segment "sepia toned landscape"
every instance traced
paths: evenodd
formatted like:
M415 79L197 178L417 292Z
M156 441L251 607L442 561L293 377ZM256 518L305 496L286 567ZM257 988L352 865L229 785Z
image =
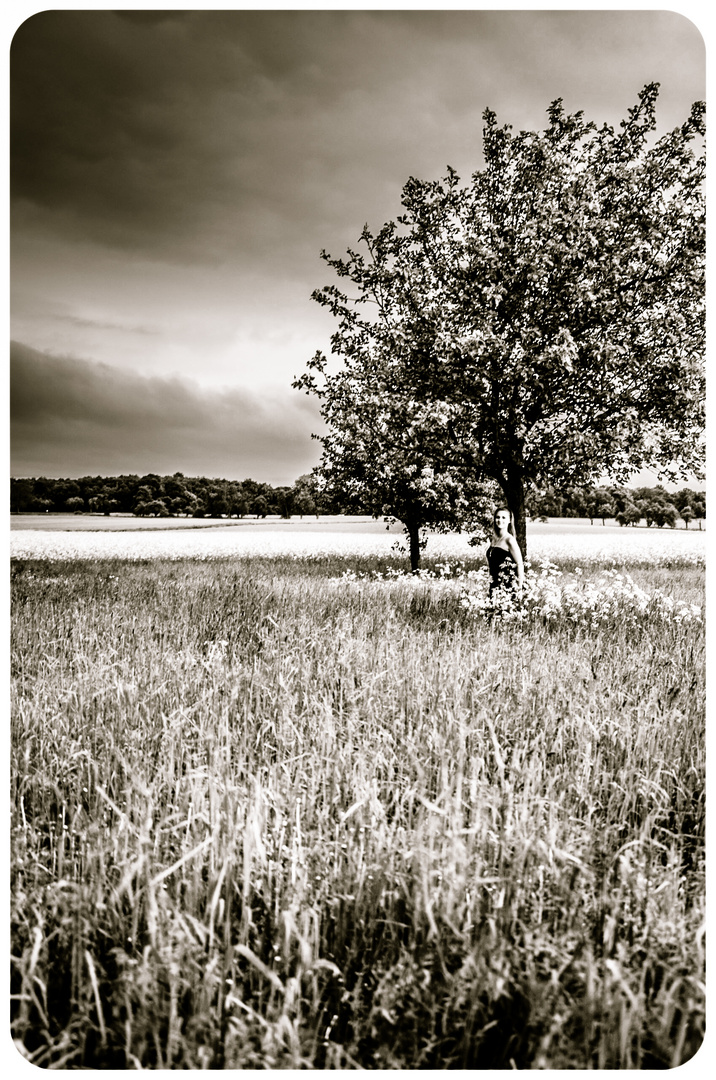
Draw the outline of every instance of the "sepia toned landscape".
M10 57L10 677L8 865L11 1065L52 1070L660 1070L706 1066L706 198L705 40L697 24L676 10L72 9L22 13L15 4Z

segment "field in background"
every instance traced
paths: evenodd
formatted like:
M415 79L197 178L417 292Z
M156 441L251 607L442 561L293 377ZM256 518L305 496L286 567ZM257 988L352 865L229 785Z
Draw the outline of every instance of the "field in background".
M367 516L348 515L294 516L287 520L274 515L263 519L254 517L213 519L209 518L145 518L127 514L36 514L10 514L11 531L37 530L48 531L122 531L235 528L257 533L279 531L285 533L323 532L358 533L381 533L387 531L400 534L404 531L399 522L386 527L385 521ZM634 532L632 525L626 531L608 518L609 524L604 525L598 520L593 524L587 519L551 518L546 522L527 522L528 535L547 535L551 533L585 535L584 530L602 529L611 533ZM693 523L689 531L681 521L676 529L691 532L704 531ZM647 528L645 523L636 527L637 531Z
M538 619L521 628L473 617L460 603L461 581L346 579L398 567L395 558L354 550L350 553L183 559L14 562L13 566L12 889L13 1035L24 1054L42 1067L670 1067L688 1059L701 1043L704 1021L704 641L701 621L677 623L664 608L631 621L617 611L598 627ZM667 554L654 568L636 562L635 580L700 608L703 602L703 570Z
M15 528L10 537L11 556L18 558L70 559L83 558L169 559L176 558L210 559L267 556L304 560L353 557L395 559L395 546L406 547L401 527L397 525L387 532L385 524L368 519L316 519L259 522L252 520L192 527L192 519L176 520L173 528L153 528L134 528L134 523L143 519L112 519L131 523L132 528L65 531ZM528 527L528 556L533 559L571 560L583 566L651 566L704 565L707 532L696 530L637 529L554 521L547 524L531 523ZM475 559L475 549L469 546L469 534L428 534L425 559ZM12 524L22 523L24 516L19 516Z
M247 516L243 518L139 517L132 514L64 514L58 513L38 514L23 513L10 515L11 530L74 531L140 531L214 529L238 529L261 532L278 530L284 532L328 531L351 532L386 532L386 524L367 516L323 515L317 518L313 515L297 516L287 519L272 515L262 518ZM402 525L391 525L389 531L402 533Z

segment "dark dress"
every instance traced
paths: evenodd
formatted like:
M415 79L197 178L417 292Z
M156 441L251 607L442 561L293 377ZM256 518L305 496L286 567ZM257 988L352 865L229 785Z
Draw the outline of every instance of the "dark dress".
M490 575L489 596L493 595L494 590L502 588L511 589L515 587L517 576L517 565L510 551L501 547L495 547L491 545L487 551L487 557Z

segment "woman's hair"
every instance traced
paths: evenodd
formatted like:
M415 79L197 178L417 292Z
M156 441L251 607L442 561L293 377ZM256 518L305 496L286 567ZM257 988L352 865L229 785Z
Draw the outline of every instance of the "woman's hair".
M494 535L498 535L495 525L495 520L498 513L502 511L509 513L509 520L508 531L512 536L516 536L513 515L507 506L497 506L493 512L492 525Z

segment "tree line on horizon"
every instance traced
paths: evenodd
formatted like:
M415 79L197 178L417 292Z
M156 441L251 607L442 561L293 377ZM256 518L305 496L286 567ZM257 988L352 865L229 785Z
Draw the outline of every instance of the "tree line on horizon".
M528 501L528 516L534 520L555 517L589 518L592 523L597 520L615 519L620 526L637 525L644 519L648 527L675 527L677 520L682 519L687 527L694 519L700 523L706 516L706 491L694 491L687 487L670 494L661 485L631 488L615 485L592 487L575 487L560 491L552 487L540 493L532 493Z
M105 514L122 513L145 517L243 517L249 515L264 517L271 513L286 518L293 514L332 513L334 509L332 502L322 497L310 475L302 476L291 486L274 486L251 479L240 481L202 477L187 477L178 472L164 476L152 473L142 475L130 474L111 477L87 476L75 479L45 477L10 479L11 512L65 512Z
M76 479L60 478L10 478L11 513L72 512L102 514L123 513L143 517L265 517L271 514L287 519L296 516L354 512L373 513L371 505L356 507L321 491L315 477L310 474L301 475L292 486L274 486L249 479L238 481L201 477L187 477L179 472L166 476L151 473L141 476L133 474L112 477L88 476ZM588 518L592 521L614 519L624 526L640 524L674 527L679 518L687 524L705 519L706 493L686 487L672 494L661 486L629 488L617 485L559 488L551 487L529 495L526 515L534 520L552 517Z

